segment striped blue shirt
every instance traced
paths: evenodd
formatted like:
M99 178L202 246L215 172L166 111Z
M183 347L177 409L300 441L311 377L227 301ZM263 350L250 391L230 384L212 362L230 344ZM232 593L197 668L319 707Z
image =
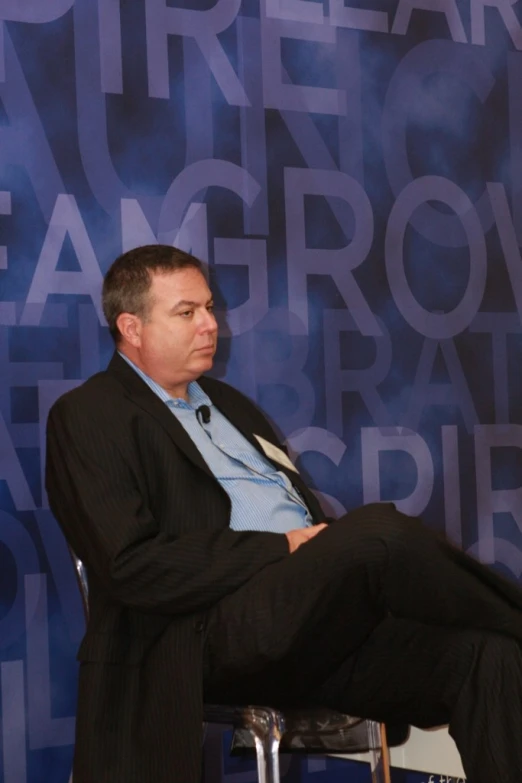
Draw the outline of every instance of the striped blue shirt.
M230 526L235 530L251 530L283 533L312 523L312 518L303 500L286 475L278 470L259 452L251 444L215 406L197 382L191 382L188 386L188 402L181 398L174 398L123 354L120 354L157 396L167 405L191 438L210 469L231 500L231 513ZM208 423L202 423L196 414L196 410L202 405L208 405L212 414Z

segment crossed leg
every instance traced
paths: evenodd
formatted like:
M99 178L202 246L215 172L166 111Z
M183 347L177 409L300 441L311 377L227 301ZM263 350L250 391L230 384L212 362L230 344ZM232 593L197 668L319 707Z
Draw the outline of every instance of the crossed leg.
M343 517L287 558L264 569L241 588L218 603L208 614L204 674L206 698L266 701L273 703L316 702L378 720L403 721L423 727L449 723L468 775L474 783L489 783L493 780L518 783L522 770L522 744L517 740L522 731L522 660L519 645L522 640L522 598L519 590L454 550L415 521L384 504L365 507Z

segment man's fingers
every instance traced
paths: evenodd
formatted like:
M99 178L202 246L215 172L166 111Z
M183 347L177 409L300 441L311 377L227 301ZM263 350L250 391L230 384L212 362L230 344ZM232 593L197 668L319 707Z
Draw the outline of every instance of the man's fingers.
M288 541L290 554L292 553L304 543L308 541L320 532L327 526L326 522L306 528L300 528L290 531L285 534Z
M327 527L328 526L324 523L320 523L322 524L315 525L309 528L306 528L306 534L308 538L312 538L313 537L323 530L323 529Z

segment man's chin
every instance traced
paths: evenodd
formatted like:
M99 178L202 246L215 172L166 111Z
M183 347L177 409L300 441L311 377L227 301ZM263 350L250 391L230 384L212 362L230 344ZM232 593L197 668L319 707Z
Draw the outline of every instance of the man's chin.
M214 354L209 354L200 356L194 366L195 371L197 371L198 375L208 372L212 369L214 358Z

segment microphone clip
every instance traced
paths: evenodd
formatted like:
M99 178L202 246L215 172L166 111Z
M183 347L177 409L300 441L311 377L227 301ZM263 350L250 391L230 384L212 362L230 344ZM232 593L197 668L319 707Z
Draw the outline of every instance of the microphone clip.
M205 404L198 407L196 411L197 418L204 424L208 424L211 419L211 411L208 405Z

